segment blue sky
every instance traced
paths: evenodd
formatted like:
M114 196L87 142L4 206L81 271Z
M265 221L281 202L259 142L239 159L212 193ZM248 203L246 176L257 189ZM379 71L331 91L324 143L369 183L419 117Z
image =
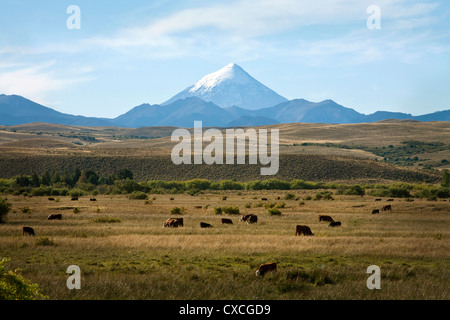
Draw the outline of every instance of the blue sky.
M62 112L88 116L115 117L142 103L158 104L164 102L208 73L214 72L231 62L237 63L255 78L288 99L302 98L312 101L332 100L366 114L379 110L399 111L418 115L450 108L450 3L444 0L411 1L407 0L334 0L312 1L288 0L235 1L167 0L146 1L142 0L122 1L47 0L43 1L0 0L0 94L18 94ZM66 12L68 5L78 5L81 10L81 30L69 30L65 22L70 15ZM366 10L372 4L381 9L381 29L370 30L365 23L370 15Z

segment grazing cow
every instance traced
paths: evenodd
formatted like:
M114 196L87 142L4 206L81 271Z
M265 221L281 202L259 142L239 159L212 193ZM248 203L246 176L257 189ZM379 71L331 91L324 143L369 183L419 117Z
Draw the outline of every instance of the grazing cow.
M52 214L48 216L47 220L61 220L62 218L62 214Z
M247 214L249 215L245 215L241 217L240 221L247 222L249 224L253 223L257 223L258 219L256 215L252 214Z
M324 221L328 222L332 222L334 221L331 216L323 215L319 215L319 222Z
M261 198L262 201L267 201L269 199L265 198Z
M23 235L27 234L31 236L31 235L34 236L35 236L35 233L33 228L29 227L23 227L22 232L23 230Z
M394 201L394 199L388 199L385 201L390 202Z
M195 206L196 209L201 209L203 207L201 206Z
M203 228L208 228L212 227L212 225L204 222L200 222L200 227Z
M232 220L231 219L223 218L221 220L222 224L233 224Z
M90 201L98 201L94 198L90 198Z
M372 212L372 214L379 214L380 212L380 210L378 209L374 209Z
M301 225L297 225L296 228L296 236L299 235L312 236L314 235L311 230L310 227Z
M376 201L381 201L382 199L381 198L377 198L377 199L374 200Z
M267 263L265 264L261 264L257 270L256 273L256 275L260 276L264 276L267 272L274 271L278 270L277 269L277 264L275 263Z
M78 197L73 197L72 196L71 201L78 201Z
M175 200L173 199L175 198L170 198L171 201Z
M278 196L277 199L278 200L282 199Z
M329 227L334 227L341 226L341 222L337 221L336 222L334 221L332 222L330 222Z
M167 220L166 221L163 226L166 227L176 227L183 226L183 222L178 219L174 219L170 218Z
M51 197L49 197L48 200L51 201L55 201L55 199Z
M392 211L392 209L391 205L386 205L384 206L383 206L382 210L385 211Z

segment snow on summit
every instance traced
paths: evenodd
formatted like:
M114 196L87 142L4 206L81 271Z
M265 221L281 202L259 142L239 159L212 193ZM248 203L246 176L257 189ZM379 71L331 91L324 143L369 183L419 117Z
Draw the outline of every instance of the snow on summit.
M192 97L197 97L205 101L213 103L221 107L226 108L236 106L247 109L254 110L273 106L279 103L287 101L287 100L258 81L251 76L238 65L233 62L218 70L205 76L194 84L165 102L164 105L169 104L177 100Z
M252 80L251 76L244 71L241 67L234 63L231 63L223 68L217 71L207 75L193 85L189 92L193 92L202 91L204 92L212 90L215 87L226 81L231 81L236 84L245 84L251 82Z

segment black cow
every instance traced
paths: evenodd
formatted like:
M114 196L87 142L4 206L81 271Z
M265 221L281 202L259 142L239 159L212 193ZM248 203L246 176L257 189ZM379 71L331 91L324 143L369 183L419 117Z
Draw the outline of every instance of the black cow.
M52 214L48 216L47 220L61 220L62 218L62 214Z
M23 235L27 234L31 236L35 236L35 233L33 228L29 227L24 227L22 228L23 234Z
M200 222L200 227L203 228L208 228L212 227L212 225L204 222Z

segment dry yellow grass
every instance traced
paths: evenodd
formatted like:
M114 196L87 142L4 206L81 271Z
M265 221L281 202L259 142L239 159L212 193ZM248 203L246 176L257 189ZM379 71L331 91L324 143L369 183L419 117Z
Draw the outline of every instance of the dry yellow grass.
M392 212L372 215L371 210L379 207L386 202L375 202L373 197L336 196L334 201L302 201L310 192L300 191L295 194L300 200L275 200L284 192L226 192L227 199L222 201L222 193L201 194L197 196L179 195L150 195L151 204L121 196L99 196L96 203L86 198L76 202L62 196L59 202L51 202L44 198L8 197L15 212L8 215L6 224L0 225L0 256L11 258L9 266L21 268L24 276L39 284L50 298L72 299L311 299L448 299L450 255L450 202L419 200L411 202L395 199ZM83 273L84 287L78 293L70 292L65 286L65 269L72 264L80 265ZM213 207L230 205L239 207L241 212L258 214L258 224L249 225L239 221L240 216L213 215ZM372 264L380 265L382 272L382 289L376 295L365 287L365 269ZM164 221L171 216L170 209L176 206L186 208L184 227L171 229L162 227ZM259 264L275 260L279 265L279 271L262 279L255 277L254 272ZM285 203L281 216L268 216L266 208L257 206L263 197L269 198L269 202ZM318 214L326 214L343 223L341 227L331 228L324 222L318 222ZM307 237L294 235L297 223L310 226L315 236ZM21 226L33 226L37 237L21 236ZM98 223L93 220L99 217L113 217L121 221L113 223ZM62 221L45 220L50 213L63 213ZM35 240L48 237L55 245L39 246ZM221 225L221 217L232 218L234 225ZM214 228L200 229L200 222L210 223ZM19 210L28 206L32 212L26 215ZM76 206L82 211L75 215L70 208ZM296 279L290 278L299 273Z

